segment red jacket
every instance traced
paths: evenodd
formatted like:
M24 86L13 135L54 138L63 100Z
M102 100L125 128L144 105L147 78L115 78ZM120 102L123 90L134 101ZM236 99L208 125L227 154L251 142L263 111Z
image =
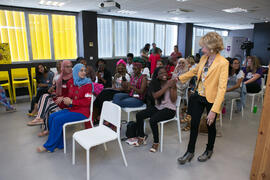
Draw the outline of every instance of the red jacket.
M158 54L151 54L149 58L149 60L151 63L151 71L150 69L151 76L153 74L156 67L157 61L160 60L160 55Z
M83 114L87 118L89 118L90 112L90 108L92 89L92 84L87 84L80 87L74 85L73 80L73 78L69 80L67 84L68 90L68 97L72 99L72 105L73 106L69 107L70 112L74 112Z
M68 97L68 89L67 82L66 84L62 84L62 95L60 96L67 97ZM58 106L62 109L67 108L67 107L62 101ZM57 97L61 97L59 96L57 96L53 98L54 102L57 98Z

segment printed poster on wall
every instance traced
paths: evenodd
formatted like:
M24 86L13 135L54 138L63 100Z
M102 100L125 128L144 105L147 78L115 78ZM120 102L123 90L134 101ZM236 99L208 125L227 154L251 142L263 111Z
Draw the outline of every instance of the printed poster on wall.
M0 53L2 56L2 60L0 60L0 64L11 64L11 57L9 45L8 43L0 43Z

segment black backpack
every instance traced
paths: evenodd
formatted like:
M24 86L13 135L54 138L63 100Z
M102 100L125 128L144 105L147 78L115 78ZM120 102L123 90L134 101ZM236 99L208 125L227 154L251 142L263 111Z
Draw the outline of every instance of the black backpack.
M130 121L129 123L128 121L126 132L126 137L129 138L137 137L137 126L136 122L132 121Z

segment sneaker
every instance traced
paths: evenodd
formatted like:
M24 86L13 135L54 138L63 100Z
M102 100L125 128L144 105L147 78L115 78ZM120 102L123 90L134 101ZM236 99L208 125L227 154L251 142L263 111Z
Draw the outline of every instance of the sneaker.
M159 147L159 143L153 143L152 147L150 148L150 152L154 152L153 153L157 152Z

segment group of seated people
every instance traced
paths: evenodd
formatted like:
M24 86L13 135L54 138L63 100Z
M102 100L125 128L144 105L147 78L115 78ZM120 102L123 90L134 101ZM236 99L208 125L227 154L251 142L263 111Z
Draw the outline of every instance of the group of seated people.
M142 58L134 58L133 53L128 53L126 61L122 59L117 61L114 76L106 67L106 61L100 58L96 63L96 72L91 65L87 65L86 59L82 58L77 58L77 64L73 67L72 61L58 61L56 65L57 72L55 74L51 71L46 66L41 64L36 67L37 94L33 99L31 103L31 107L28 115L36 118L28 122L29 126L39 125L43 124L45 129L37 135L42 136L49 135L48 139L44 145L37 148L38 152L48 151L53 152L56 148L63 149L63 143L62 126L66 123L80 120L88 118L89 114L93 112L93 121L97 123L100 117L102 106L104 101L111 101L121 107L139 107L147 103L147 108L141 111L136 114L138 141L133 145L138 146L145 144L147 136L144 132L144 120L150 117L150 125L153 135L153 144L150 150L152 152L157 152L159 144L158 122L173 118L176 112L176 102L177 96L187 96L189 90L193 90L196 86L196 76L183 84L175 79L181 75L196 67L199 58L197 54L195 58L191 56L183 58L176 45L167 63L160 58L162 51L153 45L150 56L147 55L147 47L142 49ZM235 98L241 97L244 86L246 89L247 93L258 93L261 89L261 83L262 71L257 57L249 56L246 61L245 67L241 68L241 61L236 58L233 59L227 58L230 63L228 80L225 101ZM91 94L95 94L96 98L94 102L94 111L90 112ZM85 123L86 128L91 128L91 123ZM242 109L238 108L239 112Z

